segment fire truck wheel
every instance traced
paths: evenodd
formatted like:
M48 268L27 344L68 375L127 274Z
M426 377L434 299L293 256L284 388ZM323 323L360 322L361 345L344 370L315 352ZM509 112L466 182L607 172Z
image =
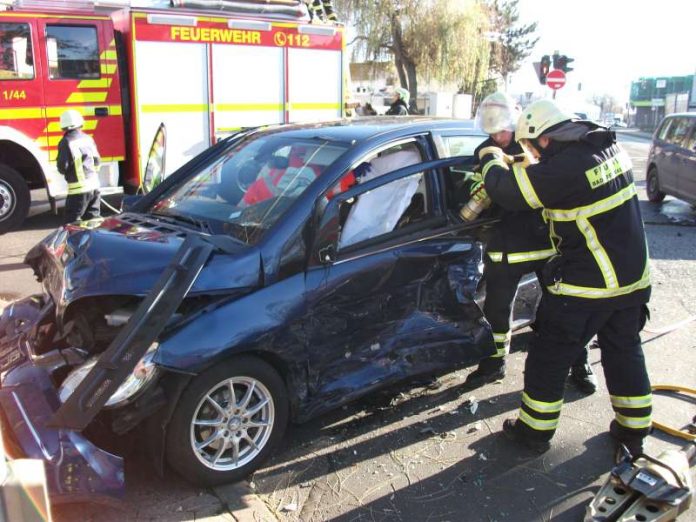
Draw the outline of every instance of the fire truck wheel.
M13 230L19 227L27 216L30 205L30 194L27 183L21 175L15 170L9 166L0 164L0 234Z

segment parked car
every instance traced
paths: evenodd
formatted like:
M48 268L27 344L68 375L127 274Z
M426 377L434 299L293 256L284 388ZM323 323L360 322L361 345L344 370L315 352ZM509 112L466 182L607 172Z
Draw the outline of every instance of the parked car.
M692 204L696 204L696 113L680 113L669 115L664 118L654 133L647 164L647 191L648 199L652 202L661 202L667 194L684 200Z
M495 352L491 329L481 313L482 239L493 216L463 224L451 195L475 161L471 154L484 137L470 122L419 118L377 118L254 130L229 137L197 157L116 216L60 228L35 247L26 256L46 292L12 303L0 318L0 406L3 429L21 454L45 459L53 501L122 493L123 459L100 448L103 433L143 435L160 471L166 463L195 484L212 484L239 479L257 468L281 440L288 420L300 422L382 387L415 375L457 369ZM514 315L518 325L532 320L539 295L535 280L528 278L519 293Z

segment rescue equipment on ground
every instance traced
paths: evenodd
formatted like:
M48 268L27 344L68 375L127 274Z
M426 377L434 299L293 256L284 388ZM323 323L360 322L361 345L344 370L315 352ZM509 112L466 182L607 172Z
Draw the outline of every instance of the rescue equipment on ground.
M658 522L674 520L689 508L693 497L693 485L689 469L696 456L696 416L686 430L671 427L653 420L652 427L674 436L690 442L680 450L672 449L664 451L657 459L646 455L628 456L612 470L609 477L587 509L585 522L631 522L635 521L648 522ZM696 396L696 390L690 388L672 385L653 385L651 391L668 391Z
M693 495L693 485L689 468L696 452L696 445L692 443L681 450L669 449L660 454L657 459L643 454L626 458L613 469L605 483L587 508L585 522L665 522L674 520L682 513L689 509Z

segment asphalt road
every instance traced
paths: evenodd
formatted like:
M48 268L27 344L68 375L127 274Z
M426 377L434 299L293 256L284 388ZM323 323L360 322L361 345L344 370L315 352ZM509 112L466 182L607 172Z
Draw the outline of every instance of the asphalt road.
M144 459L135 457L126 462L127 494L121 508L80 506L59 510L56 520L116 521L127 520L402 521L581 521L586 506L611 466L611 446L606 430L612 414L605 386L589 398L568 389L560 426L551 451L540 457L522 454L502 440L500 435L503 419L513 416L519 405L527 332L515 336L506 380L463 395L459 388L469 369L442 376L436 389L408 385L378 394L306 424L290 428L282 447L267 465L242 485L209 489L194 488L172 473L163 478L156 477ZM652 383L680 384L696 389L696 320L665 334L662 329L696 315L696 216L690 207L670 198L661 205L647 203L643 188L648 139L632 132L622 132L619 139L633 159L651 256L653 291L650 320L642 337ZM22 296L39 289L28 270L20 266L24 252L59 223L53 216L41 215L31 219L26 230L0 237L0 296ZM696 413L696 403L659 395L656 399L655 418L677 425L685 425ZM657 432L647 440L646 451L654 456L664 449L680 446L678 440ZM591 350L590 361L602 379L599 350ZM693 509L678 520L696 521Z

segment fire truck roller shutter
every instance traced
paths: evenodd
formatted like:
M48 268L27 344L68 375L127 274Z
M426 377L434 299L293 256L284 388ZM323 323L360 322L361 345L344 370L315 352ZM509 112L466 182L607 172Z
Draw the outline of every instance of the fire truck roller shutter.
M241 127L250 127L282 123L284 118L284 93L283 48L276 47L237 46L212 44L213 66L214 118L216 136L221 136L235 131ZM248 71L259 71L263 74L248 74Z
M171 173L190 159L211 145L208 104L208 64L206 44L136 41L135 75L138 122L138 142L140 154L140 173L144 173L149 147L161 122L167 127L167 148L166 175ZM168 59L162 57L177 57Z
M290 48L288 52L289 103L290 107L289 116L290 122L322 121L336 119L342 117L342 99L341 95L342 83L342 52L334 50L323 50Z

